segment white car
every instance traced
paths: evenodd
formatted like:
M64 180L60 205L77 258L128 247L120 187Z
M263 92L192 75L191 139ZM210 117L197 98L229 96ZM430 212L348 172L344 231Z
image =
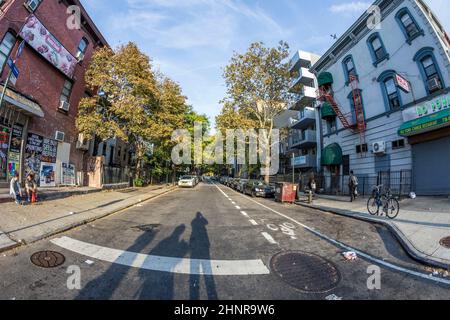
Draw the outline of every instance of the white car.
M192 188L196 186L196 181L195 177L191 176L184 176L180 177L178 184L179 187L188 187Z

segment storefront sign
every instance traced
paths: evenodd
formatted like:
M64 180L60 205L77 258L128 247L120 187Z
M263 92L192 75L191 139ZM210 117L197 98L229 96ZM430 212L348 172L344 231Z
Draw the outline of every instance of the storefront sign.
M62 184L65 185L74 186L76 183L75 170L75 166L72 164L62 163L61 168Z
M408 93L410 92L410 89L409 82L401 76L397 74L396 75L396 80L397 86L405 92Z
M443 126L450 125L450 107L449 109L432 115L426 118L420 119L410 122L406 123L401 127L399 131L399 135L404 136L409 136L420 133L432 130Z
M12 131L10 147L9 151L12 153L20 153L21 151L22 142L23 128L21 125L14 125L12 129Z
M19 35L34 49L48 61L70 78L74 77L73 76L77 60L45 27L34 15L30 15L27 20Z
M56 186L55 179L55 170L56 164L52 163L41 162L40 175L40 186L43 187L52 187Z
M444 95L437 98L431 101L429 101L417 106L409 108L403 111L403 119L405 122L413 120L429 115L436 113L445 109L450 108L450 95Z

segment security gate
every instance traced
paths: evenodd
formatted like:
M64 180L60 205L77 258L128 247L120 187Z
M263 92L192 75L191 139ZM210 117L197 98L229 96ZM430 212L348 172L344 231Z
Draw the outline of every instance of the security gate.
M412 146L413 156L414 178L415 192L419 195L450 195L450 137L446 137L438 140L416 144Z

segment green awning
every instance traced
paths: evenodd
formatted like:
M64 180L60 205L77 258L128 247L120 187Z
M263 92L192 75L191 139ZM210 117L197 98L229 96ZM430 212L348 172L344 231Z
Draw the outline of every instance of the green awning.
M335 143L330 145L329 145L322 150L322 155L321 164L325 166L334 165L340 165L343 163L342 154L342 150L339 144Z
M323 72L319 74L317 78L319 87L323 85L330 84L334 83L333 82L333 77L331 73L327 72Z
M321 118L325 120L329 118L334 118L337 116L335 112L330 103L326 102L324 102L321 107Z
M446 126L450 126L450 108L438 112L424 117L423 117L403 123L400 128L398 132L400 136L410 136L421 133L438 129Z

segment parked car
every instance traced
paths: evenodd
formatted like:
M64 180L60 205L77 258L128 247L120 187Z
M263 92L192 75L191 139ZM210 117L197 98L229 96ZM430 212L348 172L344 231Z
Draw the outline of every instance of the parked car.
M275 191L274 187L269 185L262 181L258 180L251 180L246 183L244 191L244 194L250 195L253 197L274 197L275 193Z
M193 188L197 185L196 180L194 176L187 175L180 177L180 178L178 182L178 186L181 187L188 187Z
M241 179L240 178L237 178L233 179L231 186L232 189L237 190L239 183Z
M236 189L239 192L244 193L244 191L245 187L249 180L247 179L240 179L239 183L237 184Z

